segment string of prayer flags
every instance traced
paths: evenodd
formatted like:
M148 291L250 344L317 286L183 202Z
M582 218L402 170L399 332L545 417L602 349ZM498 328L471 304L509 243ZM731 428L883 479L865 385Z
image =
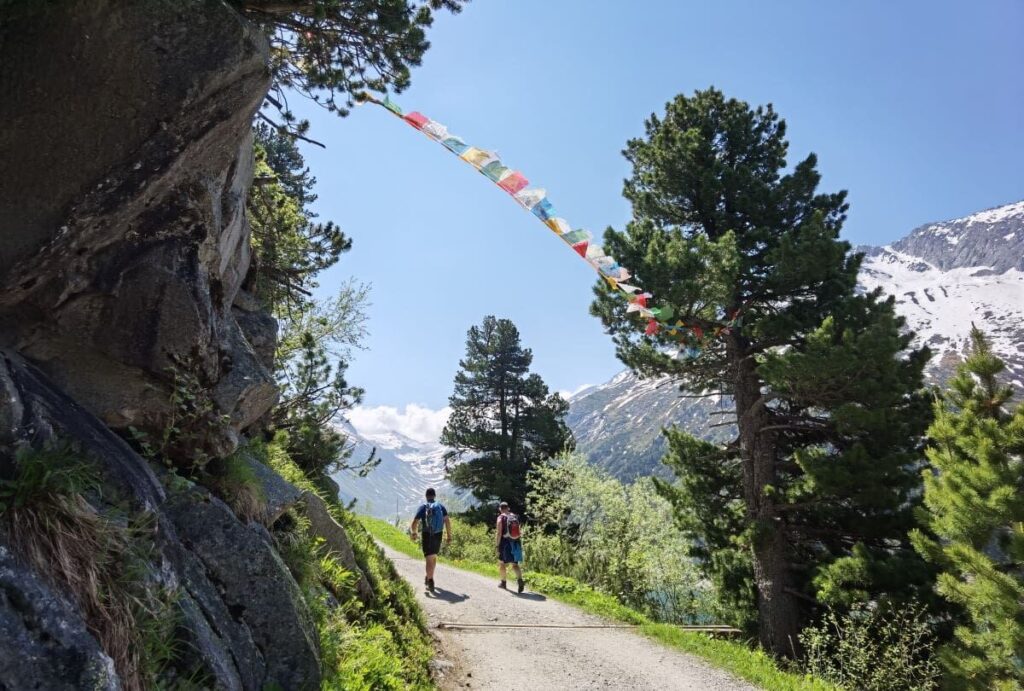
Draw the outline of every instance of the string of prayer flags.
M504 164L497 153L469 145L461 138L449 132L446 126L416 111L406 113L386 95L382 101L363 93L359 99L379 105L426 135L469 164L507 193L521 206L532 213L593 268L627 303L626 313L634 313L646 320L645 336L652 337L663 331L680 342L674 357L699 358L705 339L705 328L695 324L687 324L680 320L672 321L676 315L674 308L667 303L651 304L652 295L638 286L627 283L634 275L606 253L603 247L595 243L592 233L581 229L573 230L569 222L557 215L545 189L529 186L529 180L519 171L513 170ZM713 327L712 336L727 335L740 325L740 310L734 310L728 317L728 321Z

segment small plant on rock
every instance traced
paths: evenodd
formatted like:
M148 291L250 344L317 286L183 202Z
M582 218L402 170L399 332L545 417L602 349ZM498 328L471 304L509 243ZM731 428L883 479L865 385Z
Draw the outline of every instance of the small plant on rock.
M174 364L165 371L170 379L169 416L157 437L133 427L129 428L132 440L144 456L165 466L182 472L189 477L196 477L210 461L218 457L217 444L226 437L230 424L230 417L221 413L210 394L210 387L203 382L199 373L202 368L191 358L175 358Z

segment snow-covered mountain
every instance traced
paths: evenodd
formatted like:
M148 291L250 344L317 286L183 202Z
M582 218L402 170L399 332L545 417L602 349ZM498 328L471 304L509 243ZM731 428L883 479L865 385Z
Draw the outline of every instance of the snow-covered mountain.
M967 349L972 322L985 331L997 352L1007 361L1009 380L1022 387L1024 380L1024 205L1023 201L949 221L921 226L896 243L880 248L863 247L858 249L866 254L860 280L861 285L869 289L877 287L896 297L898 308L917 335L918 342L926 344L934 351L929 375L940 381L949 377Z
M866 254L860 281L864 290L879 287L897 298L897 307L917 336L917 342L927 344L934 353L927 373L932 381L941 382L949 377L966 350L972 321L988 334L996 351L1008 362L1008 380L1024 387L1024 201L948 221L923 225L890 246L856 248ZM568 421L577 438L577 448L598 465L627 480L641 475L666 472L659 462L664 450L661 428L676 424L702 437L722 439L727 430L712 426L728 418L714 414L729 407L729 401L685 398L666 380L640 380L625 371L604 384L586 389L571 397Z
M381 463L364 478L348 470L335 473L333 477L340 487L339 495L343 502L355 501L358 512L392 520L397 515L403 518L411 517L411 513L420 502L427 487L435 487L441 500L452 508L457 508L462 501L444 478L444 454L446 450L440 443L417 441L393 431L375 434L361 435L347 421L339 427L354 446L353 462L367 458L374 447Z

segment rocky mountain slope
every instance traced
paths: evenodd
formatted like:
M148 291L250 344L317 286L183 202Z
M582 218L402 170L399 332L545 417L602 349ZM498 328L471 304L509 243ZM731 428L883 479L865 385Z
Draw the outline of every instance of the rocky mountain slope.
M347 422L340 425L353 447L353 463L366 459L375 448L380 464L364 477L359 477L357 473L345 470L331 476L340 488L339 495L344 504L356 500L355 508L358 512L389 520L397 517L407 520L421 501L426 487L435 487L441 501L450 508L457 509L462 501L444 478L444 454L447 449L437 442L420 442L393 431L381 434L361 435Z
M1024 200L949 221L925 224L890 246L857 248L866 254L860 282L865 289L880 288L896 297L898 308L917 335L917 342L927 344L934 352L927 376L937 384L948 378L966 350L972 321L988 333L996 350L1008 362L1008 379L1020 387L1024 381ZM722 439L728 432L712 425L728 418L714 413L730 407L727 400L682 398L672 383L661 380L640 380L625 371L604 384L586 389L572 396L568 421L577 438L577 447L596 464L623 479L664 471L659 462L665 447L660 431L664 426L679 425L700 436Z

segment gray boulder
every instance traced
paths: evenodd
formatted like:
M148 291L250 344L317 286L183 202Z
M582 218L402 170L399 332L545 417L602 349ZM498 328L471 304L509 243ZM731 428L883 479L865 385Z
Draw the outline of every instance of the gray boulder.
M165 508L182 540L198 558L210 580L219 584L223 599L232 617L245 625L262 655L266 669L265 686L277 685L284 689L319 689L320 675L317 635L297 585L273 548L265 531L255 524L248 526L241 525L228 506L202 489L171 497Z
M77 691L81 689L100 691L119 691L121 686L111 661L87 629L75 606L37 575L17 562L9 550L0 543L0 689L54 691Z
M271 526L280 518L282 514L297 503L303 496L303 491L283 479L277 472L257 460L252 458L243 452L243 458L254 474L259 484L264 503L264 509L261 521L266 526Z

